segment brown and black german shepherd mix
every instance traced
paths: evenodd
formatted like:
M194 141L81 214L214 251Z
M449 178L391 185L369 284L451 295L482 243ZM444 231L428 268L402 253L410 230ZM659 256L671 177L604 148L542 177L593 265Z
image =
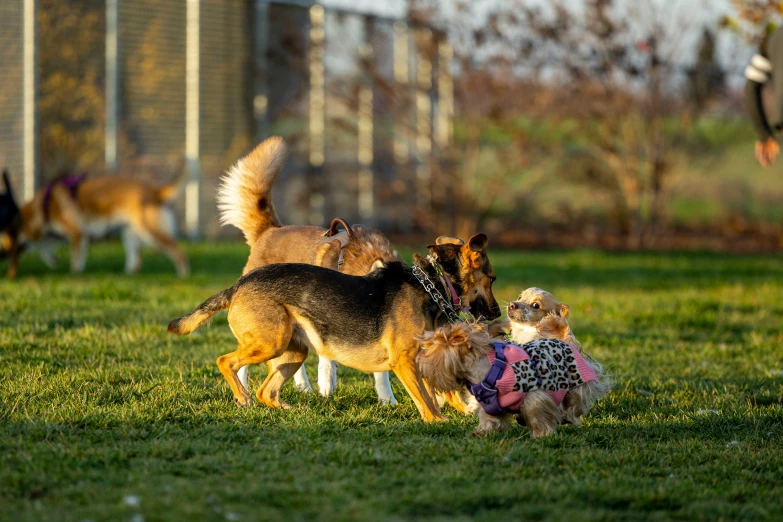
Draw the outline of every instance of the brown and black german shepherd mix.
M272 188L286 158L286 145L280 137L269 137L229 169L221 181L217 196L223 224L230 224L240 229L250 247L250 253L242 275L260 267L277 263L306 263L334 269L349 275L364 275L373 270L374 263L378 260L382 262L403 261L397 251L380 231L358 225L351 226L338 218L329 230L314 226L283 225L278 218L272 199ZM320 356L318 381L320 394L330 396L337 383L336 363ZM374 377L380 402L396 403L386 372L377 372ZM312 391L304 363L294 377L297 388L304 391ZM248 390L248 367L239 370L240 380ZM337 221L345 227L344 233L334 230Z
M218 358L217 365L229 384L238 406L250 406L251 398L238 378L237 371L245 365L267 362L269 374L255 395L259 401L273 408L290 407L279 398L282 386L299 369L310 349L339 363L366 372L394 371L412 398L425 422L442 419L437 404L423 383L416 362L419 345L416 336L445 324L448 320L415 277L411 268L400 262L390 262L364 276L351 276L316 266L301 264L276 264L257 269L240 278L234 286L210 298L191 313L170 323L167 331L180 335L190 334L218 311L229 308L228 322L239 344L237 350ZM451 278L457 292L476 316L491 320L500 316L500 310L490 288L495 277L486 253L487 237L479 233L466 244L450 243L429 246L430 250L437 255L446 274ZM413 262L427 273L432 281L438 281L434 268L418 253Z

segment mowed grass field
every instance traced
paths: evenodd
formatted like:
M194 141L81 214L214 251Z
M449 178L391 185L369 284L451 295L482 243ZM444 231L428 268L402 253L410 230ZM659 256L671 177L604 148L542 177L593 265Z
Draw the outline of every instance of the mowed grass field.
M607 366L617 382L614 391L586 416L581 427L565 426L549 439L533 441L522 427L481 439L469 436L477 421L447 409L448 423L424 425L396 377L391 379L400 406L378 406L371 377L341 366L337 391L332 399L296 392L289 383L282 393L295 409L277 412L259 405L239 411L214 361L235 347L223 312L195 335L180 338L165 334L166 324L233 282L246 260L247 247L238 243L188 245L194 275L177 281L167 258L145 253L143 274L131 277L122 274L123 258L119 244L93 245L86 274L72 277L65 268L49 273L34 255L25 257L18 282L0 281L0 520L184 521L197 520L783 520L783 256L737 257L713 254L489 251L498 279L494 292L503 305L526 286L543 286L572 307L571 324L584 348ZM259 386L266 368L251 368L251 386ZM316 357L308 359L311 381L316 379Z

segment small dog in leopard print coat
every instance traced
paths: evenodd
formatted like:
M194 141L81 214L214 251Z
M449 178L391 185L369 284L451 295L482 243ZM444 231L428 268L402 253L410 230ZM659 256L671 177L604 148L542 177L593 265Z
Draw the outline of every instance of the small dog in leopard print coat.
M558 424L565 423L578 424L582 416L612 388L600 364L583 356L575 345L556 338L534 339L520 346L491 337L485 328L467 323L454 323L424 334L420 338L422 349L416 359L423 377L436 391L454 391L467 386L479 402L479 426L473 433L479 435L507 429L513 416L528 427L534 439L554 433ZM563 324L571 336L567 324L559 318L542 320L542 331L558 332L567 339Z

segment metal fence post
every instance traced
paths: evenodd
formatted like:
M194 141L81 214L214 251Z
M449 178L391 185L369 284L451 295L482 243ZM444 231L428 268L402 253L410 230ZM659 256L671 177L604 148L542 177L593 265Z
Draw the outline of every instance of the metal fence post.
M38 5L38 0L24 0L23 9L23 180L23 200L31 200L34 196L37 184L38 170L38 114L37 105L38 83L37 50L37 30L36 17Z
M201 0L187 0L186 34L186 113L185 152L189 174L186 189L186 200L185 217L187 234L192 240L200 235L199 221L200 189L200 8Z
M451 231L456 233L457 225L456 220L458 205L458 197L457 180L453 178L454 173L449 162L448 150L451 140L453 129L452 125L453 103L453 80L451 74L451 68L453 56L453 50L444 33L438 33L436 54L437 58L437 91L434 114L435 125L433 134L436 147L436 152L433 164L437 177L433 191L437 194L435 198L438 202L441 213L440 223L437 225L442 229L448 227Z
M118 165L118 140L119 70L118 66L119 14L119 0L106 0L106 19L105 52L106 68L105 91L105 163L107 172L116 172Z
M410 141L411 129L410 106L410 72L412 60L410 41L411 37L408 25L403 21L396 21L393 26L394 31L393 48L393 72L395 83L394 87L396 112L394 119L394 134L393 151L397 178L403 180L406 193L414 187L409 186L410 176ZM396 215L397 225L404 231L410 230L413 221L411 212L406 207L402 206L397 209Z
M429 215L432 210L432 187L430 158L432 151L432 101L430 91L432 87L432 63L430 58L424 51L432 41L432 32L429 28L416 29L416 59L417 64L416 73L416 113L417 117L416 126L416 145L418 165L416 169L418 206L420 211L425 215Z
M309 78L309 153L311 191L309 205L309 222L314 225L322 225L324 220L323 167L325 160L325 89L324 66L324 42L325 38L324 25L324 8L320 5L314 5L309 9L310 19Z
M259 142L269 136L268 107L268 63L267 54L269 42L269 24L268 20L269 6L268 0L255 0L255 17L253 26L254 42L254 61L255 65L253 106L256 125L255 132L255 140Z
M453 50L450 44L443 38L438 45L438 97L436 121L436 141L441 151L445 149L449 146L453 130L453 81L451 73L451 69L453 56Z
M357 157L359 165L358 190L358 209L360 218L371 222L373 217L374 197L373 161L374 157L373 115L373 65L372 32L374 27L371 19L367 19L364 28L364 40L359 49L359 57L361 64L360 82L358 106L357 139L358 146Z

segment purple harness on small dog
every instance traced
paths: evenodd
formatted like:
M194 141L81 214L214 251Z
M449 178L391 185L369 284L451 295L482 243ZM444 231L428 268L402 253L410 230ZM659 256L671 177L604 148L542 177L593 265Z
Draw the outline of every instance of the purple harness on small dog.
M493 344L495 352L495 358L487 375L480 383L468 385L468 390L476 399L487 414L494 416L516 412L503 407L499 403L499 394L496 384L500 378L506 366L507 362L502 350L507 343L497 342Z
M49 223L50 217L50 212L49 208L51 200L53 188L58 184L64 185L69 191L72 197L75 197L79 186L84 181L87 176L87 173L82 173L76 175L64 176L54 180L47 184L44 190L43 201L43 211L45 222Z

